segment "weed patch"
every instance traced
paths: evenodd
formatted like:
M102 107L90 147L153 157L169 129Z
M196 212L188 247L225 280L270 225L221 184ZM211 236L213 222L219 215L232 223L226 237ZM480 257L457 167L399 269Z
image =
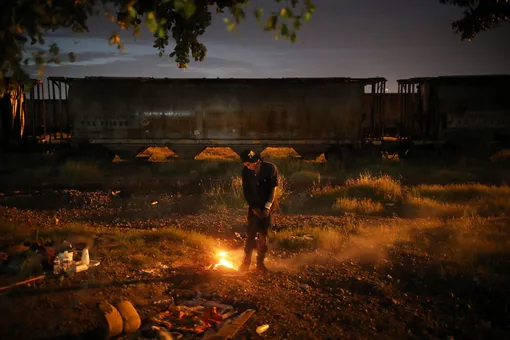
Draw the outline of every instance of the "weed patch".
M88 162L80 161L66 161L59 169L59 176L66 179L100 179L104 176L101 171L97 165Z

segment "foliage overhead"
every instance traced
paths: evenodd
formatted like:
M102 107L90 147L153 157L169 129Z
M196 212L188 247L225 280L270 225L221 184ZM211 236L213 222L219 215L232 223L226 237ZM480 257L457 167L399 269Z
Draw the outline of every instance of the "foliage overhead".
M250 11L261 24L263 30L273 32L276 38L280 36L294 43L302 23L310 19L315 10L314 0L272 0L279 5L279 10L264 15L263 7L250 8L250 0L15 0L0 1L0 82L0 97L5 89L7 75L16 83L30 84L28 75L23 67L34 63L39 69L41 74L48 63L60 63L61 52L57 44L45 45L44 36L46 32L66 28L78 33L88 31L87 23L89 18L95 15L105 15L117 24L121 30L132 30L133 35L140 36L141 25L146 25L154 37L154 46L162 57L166 52L166 48L172 40L173 51L168 54L180 68L186 68L192 58L196 61L203 61L207 53L206 46L198 40L211 24L212 14L228 12L231 16L224 19L228 30L232 30L244 20ZM491 29L508 20L510 16L510 3L506 0L439 0L441 3L460 7L465 9L463 18L452 23L453 30L464 40L472 39L480 32ZM118 32L114 32L109 38L109 44L125 49ZM40 45L38 49L27 58L25 49L30 45ZM76 58L70 50L68 56L71 63ZM107 11L108 6L114 8L114 13Z
M28 58L24 55L27 45L45 45L44 36L46 32L64 28L71 28L74 33L88 32L87 22L90 17L97 15L105 15L112 21L116 22L120 30L132 30L133 35L140 36L141 26L145 24L154 36L154 47L159 50L159 55L163 56L171 40L175 44L173 50L169 55L177 64L178 68L186 68L192 58L196 61L203 61L207 52L206 46L198 40L211 24L212 12L218 14L227 11L230 15L224 19L228 30L232 30L246 18L251 6L249 0L71 0L10 0L0 2L0 83L0 92L5 89L5 77L10 76L14 83L30 84L29 78L23 66L34 64L39 68L41 75L48 63L60 63L60 48L55 44L50 45L48 50L41 47ZM262 7L251 8L252 12L262 26L263 30L273 32L277 35L295 42L298 31L304 21L308 21L315 10L312 0L271 0L279 4L279 10L265 15ZM125 49L118 32L114 32L109 38L109 45L117 45L119 49ZM70 51L68 55L71 62L76 58ZM108 11L109 7L115 8L115 13Z
M475 38L479 33L496 28L501 24L510 21L510 4L509 0L439 0L441 3L462 8L464 9L463 18L452 23L452 27L455 32L460 35L462 40L467 40L469 41Z

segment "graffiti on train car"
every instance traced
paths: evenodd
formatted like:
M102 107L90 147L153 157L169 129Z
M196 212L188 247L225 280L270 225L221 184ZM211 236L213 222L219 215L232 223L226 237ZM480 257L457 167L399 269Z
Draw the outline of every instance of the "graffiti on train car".
M467 128L471 129L475 128L478 129L482 128L497 129L502 129L510 127L510 112L505 111L503 112L472 112L460 114L447 113L447 128Z
M171 117L186 117L193 116L195 112L189 111L145 111L143 112L136 112L137 117L138 116L154 116L156 117L160 116Z
M81 126L84 127L101 127L120 128L124 128L129 126L130 125L128 120L124 119L83 119L85 120L81 120Z

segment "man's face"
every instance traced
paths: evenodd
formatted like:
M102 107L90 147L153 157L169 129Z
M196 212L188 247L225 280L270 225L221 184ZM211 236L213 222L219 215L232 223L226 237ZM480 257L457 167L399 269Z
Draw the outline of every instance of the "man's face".
M244 162L244 166L253 171L256 169L257 163Z

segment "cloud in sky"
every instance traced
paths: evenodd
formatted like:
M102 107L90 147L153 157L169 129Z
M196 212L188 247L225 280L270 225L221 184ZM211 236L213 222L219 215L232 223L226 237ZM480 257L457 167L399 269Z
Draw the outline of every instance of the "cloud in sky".
M152 42L153 38L147 30L143 30L141 39L132 37L130 32L122 32L121 37L126 45L126 50L120 53L115 46L109 46L107 39L116 26L104 18L93 18L89 24L91 33L73 35L64 30L47 35L47 45L57 41L62 53L62 65L49 68L44 75L78 77L91 76L170 77L233 77L237 78L248 77L368 77L382 76L387 78L390 91L396 90L396 78L457 74L510 73L510 49L502 49L510 32L510 25L504 25L496 30L484 33L471 43L463 43L452 31L450 22L460 17L461 13L457 8L440 5L439 1L379 0L343 0L339 1L317 1L317 10L311 21L304 25L298 37L305 42L274 41L270 32L265 34L252 18L241 25L238 32L227 32L221 16L213 16L213 23L201 40L206 44L208 54L204 63L192 62L187 70L180 70L168 55L173 49L172 43L167 48L166 55L160 58ZM71 51L75 53L77 62L69 63L66 54ZM275 1L266 1L262 4L271 4Z

